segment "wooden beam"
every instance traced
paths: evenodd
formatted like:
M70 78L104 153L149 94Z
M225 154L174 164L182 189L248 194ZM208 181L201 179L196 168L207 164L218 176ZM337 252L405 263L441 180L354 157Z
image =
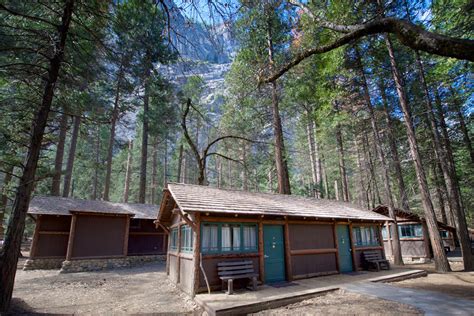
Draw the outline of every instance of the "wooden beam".
M70 229L69 237L68 242L66 258L67 261L70 261L72 257L74 242L75 233L77 216L76 214L72 214Z
M261 282L263 283L265 279L264 276L265 271L264 268L264 241L263 228L263 224L261 220L260 220L258 224L258 245L259 265L259 274Z
M183 219L186 223L188 225L192 228L193 231L197 231L198 229L198 228L193 221L189 218L189 214L187 213L182 213L182 217Z
M36 222L32 243L30 250L30 257L33 258L36 256L38 241L40 230L41 219L41 215L38 215ZM1 223L0 223L1 226L3 224Z
M129 232L129 235L151 235L149 236L154 235L166 235L166 233L164 232L135 232L131 231L133 232Z
M358 270L356 258L356 250L354 245L353 234L353 227L351 222L349 225L349 235L351 246L351 250L353 263L353 267L354 271L356 271Z
M129 232L130 224L130 217L127 217L125 225L125 232L123 244L123 255L126 256L127 256L128 252Z
M193 298L197 292L199 288L200 282L200 229L196 229L193 233L195 238L194 239L194 272L193 276L194 280L193 284L194 284L192 296ZM200 225L200 213L196 213L195 216L195 223L198 228Z
M286 276L288 281L292 281L293 279L293 274L291 258L290 239L289 228L288 221L289 220L285 219L284 230L284 236L285 256L286 272Z
M69 235L69 231L39 231L38 234L47 235Z
M179 254L180 254L181 248L181 225L178 225L178 234L177 247L177 251L176 251L178 255L177 258L177 283L180 283L180 272L181 258Z
M335 255L336 261L336 267L338 272L340 273L340 261L338 248L339 248L338 242L338 238L337 233L336 223L334 222L332 226L333 231L334 245L335 249L337 250Z
M168 233L170 232L168 228L160 222L159 221L155 221L155 223L157 226L162 228L166 234L170 234Z
M387 235L390 251L391 249L391 255L393 258L393 247L391 233L390 225L392 225L387 221L386 220L385 224L387 231Z
M291 250L291 255L309 255L320 254L337 253L337 249L335 248L327 248L323 249L307 249L295 250Z

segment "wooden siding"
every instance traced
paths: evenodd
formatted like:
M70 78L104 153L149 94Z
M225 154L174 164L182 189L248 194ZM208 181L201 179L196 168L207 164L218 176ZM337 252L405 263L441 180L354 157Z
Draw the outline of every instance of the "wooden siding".
M123 256L123 252L126 222L129 219L125 216L99 216L77 215L75 234L72 247L71 259L80 258L102 257Z
M37 216L37 224L35 228L35 233L30 255L33 258L64 258L66 257L70 226L71 222L71 216L43 215Z

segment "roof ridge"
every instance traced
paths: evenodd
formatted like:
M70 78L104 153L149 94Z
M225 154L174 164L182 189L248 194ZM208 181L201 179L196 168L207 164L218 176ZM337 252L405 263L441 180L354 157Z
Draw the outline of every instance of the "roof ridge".
M358 206L351 202L342 201L323 198L318 199L318 198L302 196L299 195L289 194L288 195L274 192L262 192L248 191L240 189L219 188L211 186L206 185L190 184L183 183L169 182L168 185L192 186L193 187L206 188L223 191L234 192L240 192L248 194L261 195L266 195L282 197L288 197L300 199L304 200L323 201L327 201L333 203L345 204L349 206L353 206L358 207Z

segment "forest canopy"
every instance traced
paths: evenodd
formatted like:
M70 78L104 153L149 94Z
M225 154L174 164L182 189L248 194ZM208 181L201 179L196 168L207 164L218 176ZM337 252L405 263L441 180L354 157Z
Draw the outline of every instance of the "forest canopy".
M473 5L469 0L395 1L227 1L186 1L178 3L162 0L90 1L68 0L41 2L2 0L0 6L0 239L6 239L0 254L0 313L9 305L21 238L31 235L32 222L25 215L33 195L49 195L119 202L160 203L162 189L171 181L251 191L290 194L350 202L370 210L381 204L388 206L392 219L396 208L422 215L427 220L438 271L450 270L437 233L437 220L455 228L463 254L468 252L468 227L474 227L473 73L474 49ZM465 270L472 270L472 258L464 261Z

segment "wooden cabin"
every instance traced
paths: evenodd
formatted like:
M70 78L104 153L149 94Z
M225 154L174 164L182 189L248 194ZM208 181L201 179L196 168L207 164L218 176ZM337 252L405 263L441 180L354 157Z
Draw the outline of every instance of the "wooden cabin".
M186 292L191 295L207 290L207 284L214 290L222 288L218 277L217 264L228 261L251 261L261 283L279 282L325 275L350 272L362 269L362 253L366 250L377 250L384 257L380 226L390 218L373 212L363 210L352 204L330 200L307 198L289 195L259 193L220 189L204 186L170 183L164 191L156 224L169 232L167 263L167 273L170 279Z
M166 253L167 243L167 236L161 228L156 228L153 222L156 218L157 207L153 205L140 204L115 203L104 201L97 201L47 196L39 196L32 199L28 213L36 222L30 253L30 260L26 263L26 267L33 268L58 268L64 266L62 261L73 262L86 261L92 264L98 263L109 266L114 267L114 258L120 267L131 261L123 259L138 256L162 256ZM87 266L82 266L83 270L87 270Z
M404 261L421 262L427 262L433 257L426 221L421 217L413 213L404 211L400 209L395 209L397 223L402 255ZM447 225L441 222L437 222L442 239L446 252L455 250L455 228ZM385 252L388 257L392 257L392 238L390 235L390 228L391 224L387 221L382 229L382 233ZM388 216L388 206L381 205L372 210L375 212L382 215Z

